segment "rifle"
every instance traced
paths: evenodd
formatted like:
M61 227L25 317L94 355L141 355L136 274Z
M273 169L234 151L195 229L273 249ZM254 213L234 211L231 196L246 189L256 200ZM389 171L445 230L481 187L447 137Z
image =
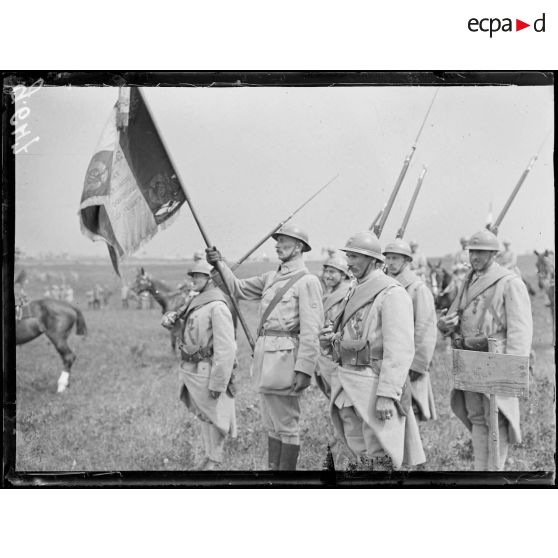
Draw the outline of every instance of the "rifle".
M372 223L369 228L370 231L372 231L379 221L383 214L385 210L385 206L383 207L377 215Z
M427 171L427 166L423 164L423 168L420 175L414 192L405 215L401 226L396 234L396 238L403 238L405 231L417 198L422 185L423 180L425 175Z
M541 144L536 154L532 158L520 177L520 178L505 204L503 208L493 224L487 226L488 230L498 235L498 230L513 201L517 195L522 185L534 164L538 158L538 156L550 134L550 131Z
M409 153L405 159L398 178L378 223L374 227L374 232L377 237L380 237L388 217L407 171L412 158L417 147L418 141L434 102L439 91L438 87L431 102L418 133Z
M264 237L235 263L231 266L231 270L235 270L261 246L276 232L289 221L312 200L334 181L338 178L339 174L337 174L328 182L317 191L285 219L276 226Z

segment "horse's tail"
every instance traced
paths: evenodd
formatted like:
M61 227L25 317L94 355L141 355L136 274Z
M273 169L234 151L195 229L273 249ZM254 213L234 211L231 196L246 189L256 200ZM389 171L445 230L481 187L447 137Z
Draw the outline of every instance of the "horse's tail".
M76 323L76 334L79 335L83 335L83 336L87 335L87 328L85 320L83 315L80 309L75 307L74 307L77 316Z

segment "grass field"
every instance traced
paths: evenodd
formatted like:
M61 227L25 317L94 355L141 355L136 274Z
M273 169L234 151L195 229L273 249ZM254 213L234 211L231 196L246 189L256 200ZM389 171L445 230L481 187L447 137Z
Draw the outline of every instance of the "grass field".
M168 332L159 325L161 316L160 310L121 310L116 281L109 266L66 263L61 266L26 265L28 272L77 271L81 279L76 294L78 305L83 309L89 332L85 340L72 334L69 341L78 358L74 366L70 388L61 395L56 394L56 382L61 369L61 360L45 336L17 349L17 420L16 471L189 470L202 458L202 446L198 424L178 399L177 358L171 354ZM550 312L545 306L546 296L539 292L532 300L535 331L533 345L537 357L529 400L521 400L523 442L510 449L507 470L554 470L555 434L555 367ZM419 424L428 462L420 468L427 470L472 470L471 436L449 409L450 374L449 369L450 356L444 340L439 341L431 374L439 417L437 421ZM237 408L239 436L226 445L226 466L233 471L266 469L266 438L260 426L258 400L249 383L250 354L244 335L239 331L239 358ZM299 469L315 470L323 468L328 440L332 437L327 401L316 386L312 384L303 399L302 444ZM117 292L106 309L97 311L87 310L83 294L97 282L103 282ZM181 279L185 271L184 263L145 266L149 273L174 285ZM252 329L256 327L257 304L242 302L241 306ZM274 264L247 263L240 269L245 276L271 268ZM27 289L31 296L42 296L43 287L37 279L31 279ZM523 270L532 277L534 268L533 262L527 260ZM317 272L320 266L314 263L310 268ZM124 271L129 277L134 271L130 268Z

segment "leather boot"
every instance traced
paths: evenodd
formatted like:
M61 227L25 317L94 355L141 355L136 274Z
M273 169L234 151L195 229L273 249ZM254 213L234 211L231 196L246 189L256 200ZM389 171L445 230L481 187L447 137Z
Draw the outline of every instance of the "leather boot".
M296 468L300 447L299 445L284 443L283 442L281 450L281 456L279 466L279 470L285 470L292 471L296 470Z
M282 448L282 444L281 440L270 436L268 436L268 461L270 470L278 470L279 466Z

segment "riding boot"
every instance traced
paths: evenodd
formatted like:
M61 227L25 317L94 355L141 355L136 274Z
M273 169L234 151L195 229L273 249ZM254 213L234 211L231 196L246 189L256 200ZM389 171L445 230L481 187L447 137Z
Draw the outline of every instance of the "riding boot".
M279 470L283 470L292 471L296 470L297 461L299 455L300 445L294 444L283 443L281 450L281 456L279 466Z
M281 457L282 443L280 439L274 437L268 436L268 461L270 470L278 470Z

